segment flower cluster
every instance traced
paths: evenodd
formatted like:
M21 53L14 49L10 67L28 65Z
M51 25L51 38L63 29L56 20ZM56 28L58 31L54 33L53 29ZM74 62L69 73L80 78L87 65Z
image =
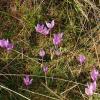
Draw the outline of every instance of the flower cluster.
M85 87L85 92L88 96L92 96L96 90L96 86L97 86L96 82L97 78L99 75L99 71L95 68L93 68L93 69L90 73L91 78L93 82L92 81L89 85L88 83L86 89Z
M42 61L43 59L46 54L44 50L45 49L40 49L39 54L40 57L42 57ZM46 74L48 71L48 67L47 66L43 66L42 64L43 72ZM43 65L43 62L42 63Z
M49 29L45 26L43 24L41 25L42 24L37 24L36 28L35 26L36 32L40 33L44 35L48 35L49 33Z
M44 24L37 24L35 28L36 32L41 33L41 34L46 36L47 35L49 34L51 29L54 27L55 23L55 22L53 19L51 22L47 22ZM52 41L55 47L58 47L59 43L60 44L63 39L62 40L63 34L64 33L56 33L58 34L54 34ZM43 60L46 54L44 49L42 48L41 50L40 48L39 55L42 59ZM48 67L43 65L43 61L42 63L42 68L44 73L46 74L48 71ZM56 49L55 54L59 56L61 53L62 52L59 52L58 48L56 48L57 50Z
M49 23L50 22L46 22L46 25L42 24L37 24L37 26L35 28L36 32L40 33L44 35L48 35L49 34L51 29L53 28L55 24L54 20L53 20ZM56 46L57 46L61 43L62 39L63 33L57 33L59 34L54 34L53 40L53 44Z
M53 28L55 23L54 24L54 20L52 20L51 23L47 23L46 21L46 26L43 24L37 24L36 28L35 26L36 32L40 33L44 35L48 35L49 34L51 29Z
M12 50L13 48L13 44L10 43L8 39L6 41L5 39L1 39L0 42L0 47L4 48L8 51Z

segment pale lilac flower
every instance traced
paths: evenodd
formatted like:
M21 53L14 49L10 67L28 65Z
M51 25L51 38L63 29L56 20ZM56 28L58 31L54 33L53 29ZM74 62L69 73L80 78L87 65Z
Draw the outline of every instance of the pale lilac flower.
M36 32L42 33L41 32L43 31L44 25L42 24L37 24L36 28L35 26Z
M7 38L7 40L3 39L1 39L0 42L0 47L8 49L6 50L9 51L13 49L13 44L11 44L8 40Z
M0 47L4 48L5 40L3 39L1 40L0 41Z
M84 55L79 55L77 58L77 59L81 65L85 62L86 58Z
M55 53L55 55L60 56L62 54L60 50L56 50Z
M43 72L46 73L48 72L48 67L46 66L43 67Z
M42 33L40 34L47 35L48 35L50 30L46 27L44 27Z
M88 96L92 96L96 90L96 81L92 82L94 83L87 84L87 88L85 88L85 92Z
M32 83L33 78L32 80L31 78L30 80L29 75L25 75L25 77L23 79L24 84L27 86L31 85Z
M36 32L40 33L44 35L48 35L50 30L48 28L42 24L37 24L36 28L35 26Z
M93 81L96 81L98 76L99 76L99 72L96 68L92 68L94 69L90 72L90 75Z
M63 33L57 33L59 34L54 34L53 43L55 46L59 45L61 43L62 39Z
M52 23L48 23L46 22L47 27L50 29L52 29L53 28L55 23L53 19L51 22Z
M45 55L45 53L44 49L40 49L39 54L40 57L41 55L42 59Z

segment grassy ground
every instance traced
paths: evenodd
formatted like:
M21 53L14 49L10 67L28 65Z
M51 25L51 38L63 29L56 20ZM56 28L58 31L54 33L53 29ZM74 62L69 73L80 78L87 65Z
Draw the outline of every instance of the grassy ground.
M4 38L6 39L8 38L14 45L14 49L8 54L4 49L0 48L0 88L0 100L89 100L88 96L84 93L86 83L90 81L90 71L92 70L94 63L100 69L100 0L0 0L0 39ZM61 53L63 54L59 57L55 56L55 54L51 60L52 51L54 47L52 40L50 40L49 36L46 37L36 32L35 27L38 23L44 23L55 19L55 25L51 33L51 37L53 37L53 34L60 32L64 32L63 40L60 46ZM44 48L47 56L44 61L43 64L48 66L49 69L46 77L44 73L41 69L41 64L38 53L41 48ZM33 80L32 85L28 88L25 87L23 83L23 78L24 74L29 74ZM79 64L76 59L79 54L83 54L86 58L86 62L81 66ZM97 86L97 90L93 97L93 100L99 100L100 96L99 92L100 87L99 83L100 81L98 78ZM47 85L45 84L47 80Z

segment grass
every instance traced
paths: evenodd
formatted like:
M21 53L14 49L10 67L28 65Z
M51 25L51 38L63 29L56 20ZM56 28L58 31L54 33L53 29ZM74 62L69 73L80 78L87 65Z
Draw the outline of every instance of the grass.
M14 45L14 49L8 54L4 49L0 48L0 69L1 67L0 74L0 100L57 100L89 100L89 97L85 94L84 90L87 82L91 81L89 72L92 70L94 64L100 67L100 49L99 51L100 45L100 20L99 22L100 16L100 4L99 0L22 0L21 2L18 0L9 1L5 4L6 3L2 0L0 2L0 39L5 38L10 40ZM35 26L39 23L44 23L53 19L55 20L55 25L51 33L51 37L53 37L53 34L60 32L64 32L63 40L59 48L62 54L59 58L53 54L54 46L52 42L49 37L50 36L45 37L35 31ZM41 69L41 64L38 53L41 48L45 49L47 56L44 60L43 64L48 66L49 70L46 76ZM28 88L25 87L23 83L23 78L25 73L29 74L33 81L32 85ZM76 60L76 58L79 54L83 54L86 58L86 62L81 67ZM97 91L93 96L92 100L99 100L100 96L99 91L99 80L98 78L97 87ZM46 77L47 85L45 79Z

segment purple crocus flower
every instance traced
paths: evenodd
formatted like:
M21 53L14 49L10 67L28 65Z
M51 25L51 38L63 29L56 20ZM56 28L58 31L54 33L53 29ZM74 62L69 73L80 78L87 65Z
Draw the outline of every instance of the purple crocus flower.
M42 33L40 34L47 35L48 35L50 30L46 27L44 27Z
M53 19L51 22L52 23L48 23L46 22L47 27L50 29L52 29L53 28L55 23Z
M44 35L48 35L50 30L48 28L42 24L37 24L36 28L35 26L36 32L40 33Z
M35 26L36 32L42 33L44 26L43 24L39 25L41 24L37 24L36 28Z
M57 33L59 34L54 34L53 43L55 46L59 45L61 43L62 39L63 33Z
M24 84L27 86L31 85L32 83L33 78L32 80L31 78L30 80L29 75L25 75L25 77L23 79Z
M92 82L94 83L87 84L87 88L85 88L85 92L88 96L92 96L96 90L96 81Z
M13 49L13 44L10 43L8 39L7 40L3 39L1 39L0 42L0 47L8 49L6 50L9 51Z
M85 62L86 59L84 55L79 55L77 58L77 59L81 65Z
M48 72L48 67L46 66L43 67L43 72L46 73Z
M90 75L93 81L96 81L98 76L99 76L99 72L96 68L92 68L94 69L90 72Z
M5 39L1 39L3 40L0 40L0 47L4 48L5 43Z
M44 49L40 49L39 54L40 57L41 55L42 59L45 55L45 53Z

